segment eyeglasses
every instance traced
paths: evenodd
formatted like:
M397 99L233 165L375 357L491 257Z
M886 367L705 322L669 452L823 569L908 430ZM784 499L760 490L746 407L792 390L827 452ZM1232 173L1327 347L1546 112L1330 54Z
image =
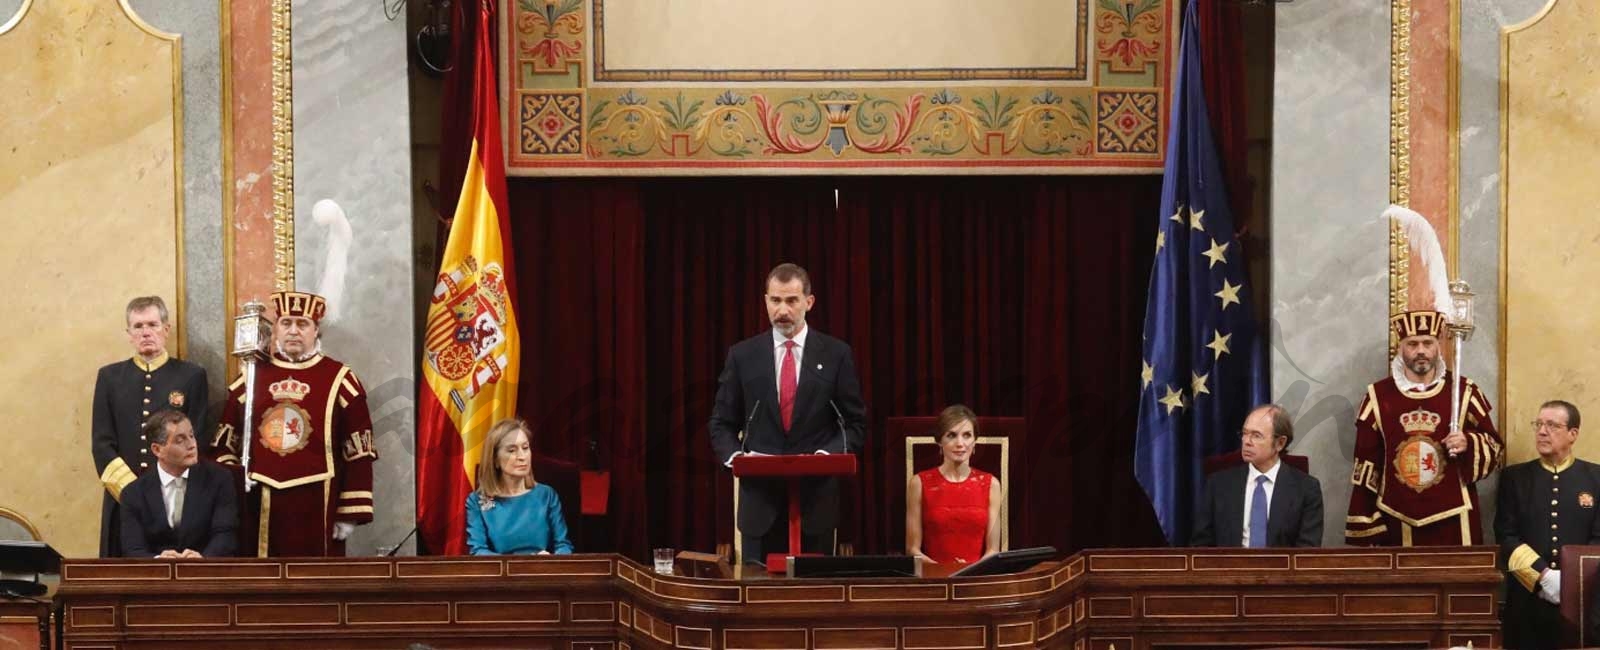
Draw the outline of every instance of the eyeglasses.
M1266 434L1262 434L1258 432L1253 432L1245 430L1241 430L1239 434L1241 438L1255 442L1260 442L1265 441L1271 438L1271 436Z
M1560 431L1570 428L1568 425L1560 423L1539 420L1535 420L1529 423L1536 431L1539 430L1548 429L1552 431Z

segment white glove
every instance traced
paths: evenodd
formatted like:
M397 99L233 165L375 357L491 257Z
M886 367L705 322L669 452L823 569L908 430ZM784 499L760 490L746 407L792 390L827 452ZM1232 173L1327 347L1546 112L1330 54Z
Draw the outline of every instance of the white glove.
M356 527L354 523L339 521L334 523L334 529L332 535L334 540L341 541L345 541L352 534Z
M1538 596L1542 599L1552 604L1556 605L1560 605L1560 590L1561 578L1560 571L1552 569L1547 571L1539 580L1538 585Z

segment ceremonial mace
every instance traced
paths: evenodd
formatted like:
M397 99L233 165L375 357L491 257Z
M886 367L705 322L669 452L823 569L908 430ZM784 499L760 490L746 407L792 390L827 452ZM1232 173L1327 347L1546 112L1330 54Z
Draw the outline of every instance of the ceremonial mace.
M1450 427L1451 434L1461 432L1461 413L1462 349L1466 341L1470 339L1475 327L1473 318L1474 294L1466 281L1458 279L1448 283L1451 302L1451 310L1447 325L1454 339L1455 370L1452 374L1452 409Z
M270 325L264 317L265 307L262 303L252 300L241 306L242 313L234 318L234 343L231 355L240 360L245 378L245 396L241 436L241 464L244 470L244 491L249 492L255 483L250 477L251 451L253 444L253 399L255 391L256 363L268 357L266 352L271 336Z

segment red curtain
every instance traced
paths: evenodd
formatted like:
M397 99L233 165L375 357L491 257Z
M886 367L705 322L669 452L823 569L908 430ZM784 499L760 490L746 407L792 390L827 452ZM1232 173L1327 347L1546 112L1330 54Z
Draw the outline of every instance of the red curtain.
M1203 55L1202 68L1208 112L1231 206L1234 210L1236 224L1249 223L1252 204L1248 165L1248 109L1245 63L1243 8L1239 0L1191 0L1199 3L1201 46Z
M608 517L600 522L566 512L577 542L591 549L616 549L638 558L648 557L646 541L640 532L646 511L644 435L646 330L652 319L644 303L648 285L641 270L644 217L633 182L543 182L509 178L512 236L517 256L519 321L523 354L518 409L533 429L536 453L588 465L591 447L600 453L600 466L612 472Z
M592 446L612 478L609 513L602 519L567 513L585 551L615 550L642 559L653 546L708 550L731 536L731 479L712 456L705 427L727 346L767 328L760 298L765 272L778 261L797 261L812 271L818 303L809 322L853 345L869 411L869 441L840 532L862 552L896 552L903 543L903 505L874 498L878 486L903 477L882 463L884 417L933 414L947 403L965 402L984 415L1020 415L1029 419L1029 437L1015 443L1010 503L1017 515L1013 547L1048 543L1064 550L1161 544L1159 527L1131 471L1143 311L1156 226L1160 177L922 178L508 179L524 354L519 409L534 427L538 453L587 465ZM447 108L442 139L441 198L453 203L461 174L451 154L467 136ZM445 84L444 107L458 105L461 91L450 79L471 73L458 63Z
M1015 441L1011 503L1018 515L1012 545L1050 544L1066 549L1159 543L1159 530L1130 471L1143 310L1160 181L1157 177L882 179L789 178L511 181L513 236L517 246L525 357L519 408L534 426L539 453L582 462L593 440L613 478L610 513L603 521L578 522L587 550L618 550L640 558L653 546L708 550L731 539L731 480L712 456L705 428L727 346L767 329L760 298L765 271L780 261L795 260L812 271L817 302L809 323L853 344L869 409L869 441L840 536L863 552L892 552L903 545L903 505L873 498L886 482L904 480L897 468L884 468L883 420L891 416L935 414L943 405L963 401L984 415L1022 415L1031 423L1028 438Z

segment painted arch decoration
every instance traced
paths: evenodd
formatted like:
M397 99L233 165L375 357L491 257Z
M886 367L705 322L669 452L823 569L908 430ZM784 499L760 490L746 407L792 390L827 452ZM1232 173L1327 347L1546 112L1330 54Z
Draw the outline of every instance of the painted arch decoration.
M1044 173L1159 173L1164 163L1168 106L1176 52L1177 0L1003 0L989 4L963 0L811 0L805 4L705 0L505 0L501 25L502 100L509 174L520 176L597 175L835 174Z

